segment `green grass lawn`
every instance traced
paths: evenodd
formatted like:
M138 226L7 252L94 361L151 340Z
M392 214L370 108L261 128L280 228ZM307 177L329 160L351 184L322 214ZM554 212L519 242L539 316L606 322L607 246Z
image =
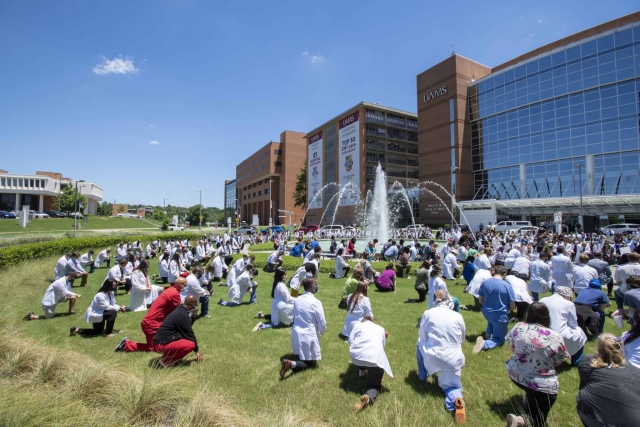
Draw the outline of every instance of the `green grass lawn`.
M0 220L0 233L57 232L73 232L74 218L39 218L31 221L27 227L23 228L18 226L18 221L13 219L5 220ZM77 219L80 226L79 230L125 229L138 228L153 228L153 225L136 218L126 218L108 217L88 216L86 227L83 219Z
M423 384L417 378L415 355L417 336L416 324L427 304L403 304L407 298L416 296L412 280L399 279L397 293L379 293L372 287L369 294L376 319L389 333L386 350L395 378L384 377L384 389L374 406L356 415L350 409L364 391L365 381L350 364L348 345L338 338L346 313L337 308L344 281L320 276L318 297L323 303L328 326L326 335L321 338L322 358L318 369L296 374L280 382L278 376L281 357L291 357L290 329L251 331L256 322L253 317L258 310L270 313L272 275L259 271L258 305L244 305L233 308L217 306L216 301L226 297L228 288L216 287L210 309L211 318L198 320L194 327L204 359L204 363L162 371L153 370L147 366L156 355L143 353L127 354L112 351L122 336L145 341L139 325L144 313L118 314L116 328L124 329L124 334L111 338L67 337L70 326L90 327L81 318L107 272L105 267L91 275L87 289L77 289L82 295L76 306L77 315L30 322L18 320L29 311L41 312L40 301L48 284L44 277L50 276L56 260L53 258L0 272L0 293L4 302L0 319L15 337L27 338L37 346L38 352L66 351L72 361L90 359L123 373L119 378L139 375L154 381L172 381L176 375L196 399L206 393L216 396L224 402L225 413L251 420L253 425L406 426L453 426L452 418L444 409L444 396L433 377ZM468 333L463 348L467 361L462 374L469 426L502 426L507 413L518 411L523 393L508 379L504 364L511 354L507 346L474 356L470 353L476 337L484 332L486 324L480 312L462 311ZM560 393L548 420L551 426L581 426L575 410L579 381L577 370L566 362L560 369ZM34 389L39 383L17 383L3 375L6 388L0 388L0 419L9 416L23 425L31 425L17 414L22 403L35 398ZM91 405L85 405L81 411L69 410L58 416L56 425L76 425L90 421ZM472 304L472 298L462 292L464 287L449 281L448 290L464 304ZM610 332L620 334L609 317L605 329ZM199 425L245 425L237 421ZM118 303L128 305L128 296L118 295ZM596 345L590 340L585 353L593 353ZM151 273L157 273L157 260L152 260ZM64 313L67 305L58 305L58 312Z

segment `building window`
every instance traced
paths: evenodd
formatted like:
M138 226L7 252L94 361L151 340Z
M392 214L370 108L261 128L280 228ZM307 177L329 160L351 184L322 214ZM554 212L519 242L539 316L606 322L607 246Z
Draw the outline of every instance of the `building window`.
M454 121L454 101L452 98L450 101L450 121Z
M267 188L265 191L265 194L269 194L271 192L270 189L271 188Z
M282 154L282 150L278 149L276 150L274 150L274 154L276 155L280 155Z
M281 163L283 162L280 161L275 161L274 163L275 167L281 167Z
M0 178L0 185L4 187L5 185L5 178Z

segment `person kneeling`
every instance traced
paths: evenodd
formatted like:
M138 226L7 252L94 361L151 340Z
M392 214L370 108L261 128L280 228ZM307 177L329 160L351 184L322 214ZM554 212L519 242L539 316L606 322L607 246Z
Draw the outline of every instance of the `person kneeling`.
M466 422L465 404L462 395L461 372L466 360L461 347L465 339L465 322L461 315L450 308L450 298L448 292L441 290L436 290L434 297L435 306L425 311L419 324L419 336L416 353L418 368L418 376L421 381L426 381L428 376L438 373L438 383L445 394L445 406L448 411L454 413L455 421L461 423Z
M363 376L368 372L367 379L366 392L361 397L360 402L353 406L354 412L358 412L367 406L374 404L376 398L382 387L381 383L385 372L393 379L393 374L384 350L388 334L381 326L377 325L372 316L364 316L361 322L357 322L353 327L349 336L350 352L351 359L353 363L359 370L359 376Z
M74 310L74 306L77 298L81 298L81 295L71 292L72 284L76 276L75 273L71 273L66 276L60 278L51 283L47 289L41 303L42 308L44 312L44 316L38 316L31 312L25 316L24 320L32 320L51 319L56 315L55 311L58 304L69 300L69 314L75 314Z
M244 272L238 277L229 290L227 297L232 300L229 302L225 301L221 298L218 304L223 306L234 307L240 305L246 293L249 292L251 296L249 303L253 304L257 303L257 283L252 279L258 275L258 271L250 265L247 265Z
M155 352L159 353L161 356L158 362L161 366L168 368L173 366L191 352L195 352L197 362L202 362L203 358L199 351L196 337L192 327L197 317L198 307L198 299L195 295L190 295L185 298L184 303L176 308L172 313L167 316L160 326L155 336L153 344Z
M118 330L114 331L114 326L118 311L125 312L125 306L120 306L116 304L114 292L117 288L119 282L114 279L106 279L96 294L91 304L87 309L84 318L87 323L93 323L93 329L87 329L79 328L74 326L70 328L70 336L81 335L100 335L104 333L107 338L123 331Z
M253 329L254 332L261 328L266 329L270 327L277 328L283 327L287 324L292 324L294 316L294 297L292 296L285 283L286 277L286 271L278 268L275 272L271 295L272 299L271 310L271 315L264 315L261 311L254 317L267 320L271 323L264 324L260 321Z
M384 271L378 277L374 279L374 283L376 287L379 292L395 292L396 288L396 274L393 263L388 263Z

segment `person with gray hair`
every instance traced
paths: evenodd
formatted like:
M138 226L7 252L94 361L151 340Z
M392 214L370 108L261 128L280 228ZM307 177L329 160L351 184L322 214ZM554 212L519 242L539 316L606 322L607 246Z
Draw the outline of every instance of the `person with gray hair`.
M609 264L603 260L603 255L601 251L594 251L593 254L594 258L588 261L587 265L593 268L597 271L599 280L603 286L607 286L607 296L612 297L613 288L612 273Z

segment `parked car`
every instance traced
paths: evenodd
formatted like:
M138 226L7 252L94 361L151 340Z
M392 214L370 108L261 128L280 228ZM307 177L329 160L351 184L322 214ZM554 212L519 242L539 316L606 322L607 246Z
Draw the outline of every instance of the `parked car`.
M494 231L501 232L505 232L511 230L516 230L522 227L528 226L532 226L531 221L502 221L495 225Z
M171 231L184 231L184 227L173 224L171 224L168 226L168 230Z
M35 212L34 213L34 218L49 218L49 215L45 213L37 211Z
M259 230L264 234L268 233L268 230L271 230L274 234L275 232L282 233L284 230L285 229L281 226L273 226L265 228Z
M640 226L640 225L636 224L628 223L620 223L618 224L613 224L602 228L601 231L605 233L611 234L616 233L616 234L623 233L630 233L636 231Z
M75 217L79 218L77 219L82 219L83 217L83 216L81 212L69 212L71 213L67 213L68 217L74 218Z
M345 227L341 225L329 225L321 228L321 232L322 231L326 233L329 232L342 231L346 228Z
M525 227L521 227L516 230L519 233L538 233L539 227L533 226L523 226Z
M118 213L116 216L119 218L131 218L132 216L131 214L127 213Z
M15 219L16 217L13 213L6 211L0 210L0 219Z
M352 226L345 226L345 230L354 231L356 231L356 228Z
M314 232L320 229L320 226L318 225L309 225L307 226L303 226L296 230L296 233L303 233L305 234L309 232Z
M57 210L47 210L43 212L50 216L50 218L65 218L68 216L65 214Z
M19 211L13 210L9 212L12 214L17 218L19 217Z
M237 230L238 233L243 234L252 234L256 232L256 228L251 226L245 225L244 225Z

